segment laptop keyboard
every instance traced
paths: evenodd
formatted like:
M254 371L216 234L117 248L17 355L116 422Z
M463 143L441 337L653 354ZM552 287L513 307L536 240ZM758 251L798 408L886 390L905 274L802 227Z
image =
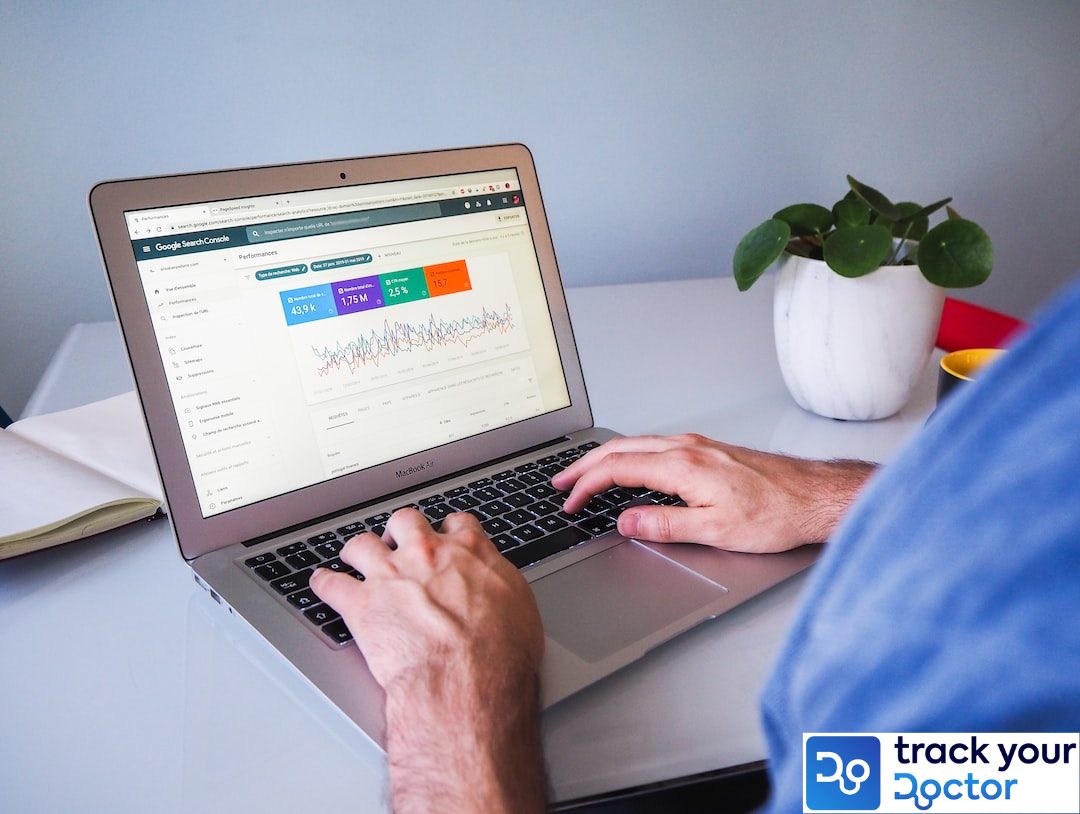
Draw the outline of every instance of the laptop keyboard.
M501 553L519 569L613 530L619 513L634 501L671 505L681 504L678 498L652 490L615 487L593 498L580 514L568 515L560 509L566 493L556 491L550 484L550 477L599 444L590 442L424 498L397 508L413 507L421 511L435 528L452 512L467 512L475 515ZM329 606L321 602L307 584L315 567L325 567L364 578L337 556L347 539L366 530L382 535L391 512L386 512L244 559L245 566L331 642L342 646L353 639L341 617Z

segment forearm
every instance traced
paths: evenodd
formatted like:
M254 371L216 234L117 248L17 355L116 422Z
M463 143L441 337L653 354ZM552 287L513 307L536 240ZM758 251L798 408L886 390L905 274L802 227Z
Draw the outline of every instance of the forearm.
M535 670L525 665L466 665L455 667L443 663L443 668L410 678L389 689L387 704L387 746L393 807L396 814L438 811L474 811L488 814L541 812L545 811L545 780L540 732L538 679Z
M800 508L796 509L793 516L801 519L797 533L798 538L805 542L824 542L830 538L836 526L855 500L867 481L877 468L877 464L856 460L833 460L816 462L806 462L806 477L802 482L803 493Z

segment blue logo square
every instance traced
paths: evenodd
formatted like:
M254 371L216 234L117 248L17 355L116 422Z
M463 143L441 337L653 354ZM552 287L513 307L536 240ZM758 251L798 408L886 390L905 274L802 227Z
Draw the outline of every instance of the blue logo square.
M805 805L809 810L834 811L873 811L879 808L881 801L881 748L879 738L872 736L851 736L829 735L807 737L804 747L804 761Z

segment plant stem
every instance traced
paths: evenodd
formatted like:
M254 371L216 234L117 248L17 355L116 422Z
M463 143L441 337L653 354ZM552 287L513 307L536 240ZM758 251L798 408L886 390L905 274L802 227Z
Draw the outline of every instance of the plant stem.
M894 265L898 264L898 258L900 251L905 245L913 225L912 223L909 223L906 228L903 235L899 239L891 254L891 256L887 258L887 261L881 265Z

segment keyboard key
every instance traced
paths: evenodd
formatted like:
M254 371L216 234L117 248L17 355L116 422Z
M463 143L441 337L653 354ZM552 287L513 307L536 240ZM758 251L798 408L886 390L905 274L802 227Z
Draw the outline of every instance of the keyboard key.
M338 619L321 627L322 632L333 642L337 644L345 644L352 641L352 636L347 627L343 619Z
M526 484L517 478L502 480L498 484L498 488L507 494L520 491L525 488Z
M449 505L458 511L463 511L477 507L483 502L472 495L466 494L461 496L455 497L449 500Z
M315 545L313 550L323 558L328 559L335 557L340 551L344 544L339 538L334 540Z
M303 609L319 604L321 600L317 597L311 589L308 588L291 594L287 598L289 603L298 608Z
M560 506L550 501L544 500L540 500L532 503L526 506L526 509L535 515L540 516L555 514L560 511Z
M548 533L556 531L569 525L567 521L556 516L545 516L537 519L534 524L537 527Z
M549 484L544 483L532 486L526 489L525 493L538 500L550 497L559 493Z
M314 606L303 611L303 615L312 623L320 626L340 618L339 614L329 606L324 604Z
M245 560L245 565L250 568L255 568L258 566L270 563L276 560L276 556L271 552L265 552L265 553L257 555Z
M545 532L540 528L531 524L526 524L513 529L509 533L510 537L522 543L530 543L545 537Z
M364 531L367 527L361 522L352 522L338 529L337 532L342 538L347 539Z
M355 573L355 569L343 562L341 559L335 558L323 563L321 567L337 572L350 573Z
M282 577L290 572L289 567L284 563L278 560L266 563L253 569L255 574L264 580L269 581Z
M335 533L331 531L324 532L309 538L307 542L310 544L315 544L327 542L336 539Z
M455 511L453 507L445 503L440 502L426 506L423 510L424 515L431 521L436 521L444 518Z
M499 551L503 552L516 547L520 544L518 541L512 538L507 533L493 535L491 539Z
M522 508L533 502L533 498L524 492L516 492L511 494L506 495L503 499L504 502L516 508Z
M534 486L547 483L548 479L543 474L538 471L530 471L528 472L521 473L517 479L527 487Z
M586 515L591 514L598 514L603 513L612 508L615 504L608 500L602 495L595 495L589 501L583 510Z
M494 517L480 522L484 530L489 536L508 531L513 526L501 517Z
M320 562L320 557L315 552L307 549L285 557L285 562L296 571L316 564Z
M504 520L514 526L524 525L522 524L530 523L536 519L534 515L526 510L520 509L503 514L502 516Z
M505 492L492 486L475 489L472 495L482 503L499 499L503 497Z
M304 541L300 541L278 549L277 550L278 555L285 557L292 554L307 550L307 545Z
M312 569L307 569L281 578L273 581L269 584L279 593L285 595L308 587L308 583L312 573Z
M493 500L478 507L482 512L489 517L500 515L512 510L510 505L498 500Z
M518 568L531 564L561 551L566 550L589 539L589 535L580 529L573 526L568 526L554 534L531 543L512 548L504 552L504 556Z
M613 517L601 516L588 517L578 523L578 526L593 536L598 536L616 528L616 521Z
M624 507L634 500L635 496L630 490L620 487L614 487L604 493L604 497L615 505Z

